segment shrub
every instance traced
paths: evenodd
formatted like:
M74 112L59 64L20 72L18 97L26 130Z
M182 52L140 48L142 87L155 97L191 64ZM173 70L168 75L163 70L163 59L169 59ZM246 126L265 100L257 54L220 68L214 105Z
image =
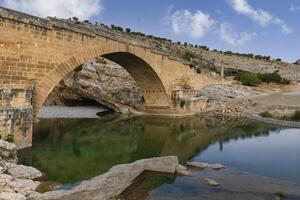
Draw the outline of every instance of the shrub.
M292 117L292 119L296 121L300 121L300 110L296 110Z
M195 58L196 57L195 54L188 52L187 52L181 57L186 60L191 61L191 59Z
M264 113L263 111L260 115L261 117L268 118L272 118L272 114L270 112L266 111Z
M131 31L131 29L129 28L127 28L125 29L126 33L130 33Z
M14 136L12 135L7 135L6 139L4 139L8 142L13 143L14 141Z
M281 77L278 73L279 72L275 72L271 73L267 73L261 74L259 72L258 77L263 82L269 83L286 84L290 84L290 81Z
M181 99L180 102L180 108L183 108L185 106L186 102L184 99Z
M274 72L275 73L270 73L258 74L258 76L261 80L262 81L268 83L280 83L282 82L282 78L281 77L278 73Z
M256 74L248 72L242 72L240 76L240 79L243 85L250 86L256 86L260 84L261 82L261 81L257 76Z

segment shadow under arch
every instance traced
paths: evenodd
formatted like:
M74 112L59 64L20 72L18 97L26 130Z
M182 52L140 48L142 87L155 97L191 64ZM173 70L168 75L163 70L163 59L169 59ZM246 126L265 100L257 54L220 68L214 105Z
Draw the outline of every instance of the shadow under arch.
M118 64L126 70L133 78L141 89L143 93L145 103L144 106L145 110L149 109L150 110L154 108L164 109L168 109L169 107L168 95L167 95L165 87L160 78L151 65L146 62L142 57L143 56L138 56L128 52L119 51L115 52L107 52L101 55L95 55L82 58L80 57L73 56L68 59L64 62L60 64L53 70L48 73L36 86L36 99L34 102L34 115L36 115L42 106L44 102L52 90L57 86L60 81L68 75L68 74L79 66L87 62L92 59L100 56Z
M165 88L161 80L157 74L149 64L139 57L133 54L126 52L116 52L102 55L105 58L122 66L133 78L136 82L138 86L142 89L145 102L145 107L148 107L162 105L168 105L168 100Z

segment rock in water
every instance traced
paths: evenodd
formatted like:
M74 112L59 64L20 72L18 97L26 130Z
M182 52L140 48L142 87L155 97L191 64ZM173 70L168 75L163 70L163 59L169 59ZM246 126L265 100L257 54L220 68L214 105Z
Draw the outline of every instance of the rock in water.
M187 166L193 167L197 168L204 169L208 167L208 164L203 162L187 162Z
M185 166L178 164L176 167L176 173L181 175L188 176L190 175L190 173Z
M220 184L215 181L215 180L208 178L204 178L204 181L210 186L211 186L215 187L219 185Z
M219 170L225 168L225 166L221 164L215 163L213 164L208 164L208 167L215 170Z

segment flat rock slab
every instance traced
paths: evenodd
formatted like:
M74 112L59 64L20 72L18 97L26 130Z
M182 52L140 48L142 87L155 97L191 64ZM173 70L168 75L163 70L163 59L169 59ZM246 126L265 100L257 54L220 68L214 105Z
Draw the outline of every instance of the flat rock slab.
M211 186L215 187L219 185L219 183L214 180L210 178L204 178L204 181L210 186Z
M208 166L208 164L203 162L187 162L187 166L192 167L203 169L207 168Z
M225 168L225 166L224 165L215 163L216 164L208 164L208 168L214 169L215 170L219 170Z
M129 164L125 164L117 165L113 167L107 172L101 175L95 177L90 180L81 182L78 186L75 187L70 190L59 190L55 191L47 192L43 194L34 194L29 197L30 200L47 200L51 199L60 200L76 200L87 199L91 200L95 199L110 199L115 197L121 194L126 188L130 186L133 180L144 171L153 171L170 173L174 174L179 163L177 156L165 156L167 157L162 157L139 160L135 162Z
M180 175L187 176L191 175L190 174L190 173L185 166L179 164L179 165L176 166L176 173Z
M221 164L216 163L210 164L203 162L199 162L193 161L195 162L187 162L187 166L192 167L203 169L208 168L216 170L219 170L225 168L225 166Z

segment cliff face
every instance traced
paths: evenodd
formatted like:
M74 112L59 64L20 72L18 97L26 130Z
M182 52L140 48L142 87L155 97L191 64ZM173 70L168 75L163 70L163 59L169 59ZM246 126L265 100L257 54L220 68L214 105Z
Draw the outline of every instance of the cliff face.
M95 60L87 63L79 67L62 80L58 86L51 92L44 104L45 105L65 105L86 103L90 105L92 100L104 105L109 108L119 112L125 113L133 111L133 109L143 109L143 98L141 89L136 84L136 83L126 70L120 66L102 59L97 59L97 63Z

